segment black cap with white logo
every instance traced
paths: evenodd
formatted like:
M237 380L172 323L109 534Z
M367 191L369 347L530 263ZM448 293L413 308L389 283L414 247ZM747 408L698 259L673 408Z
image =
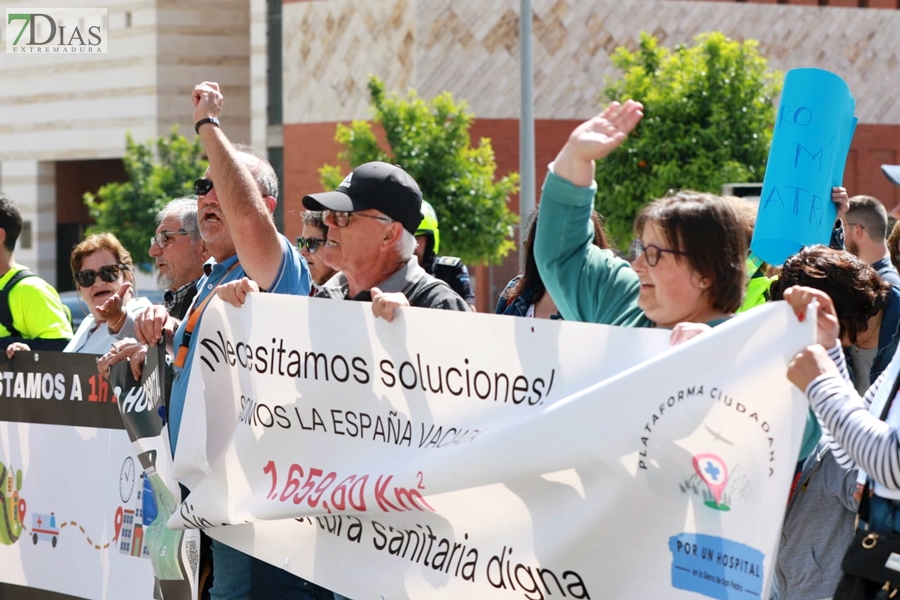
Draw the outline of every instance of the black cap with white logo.
M304 196L303 204L306 209L318 211L326 210L353 212L374 209L401 223L406 230L414 235L423 217L421 211L422 195L418 185L413 178L400 167L382 162L368 162L354 169L333 192L325 192Z

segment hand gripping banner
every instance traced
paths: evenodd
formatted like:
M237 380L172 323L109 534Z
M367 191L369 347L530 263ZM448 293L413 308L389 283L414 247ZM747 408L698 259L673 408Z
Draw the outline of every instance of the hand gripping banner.
M351 598L607 598L767 598L780 527L808 411L807 402L784 376L791 356L814 341L813 319L800 324L783 302L760 307L678 347L668 348L669 331L407 309L392 323L372 319L369 304L256 294L239 310L215 300L203 318L174 468L177 476L192 491L168 525L188 528L207 527L211 536Z

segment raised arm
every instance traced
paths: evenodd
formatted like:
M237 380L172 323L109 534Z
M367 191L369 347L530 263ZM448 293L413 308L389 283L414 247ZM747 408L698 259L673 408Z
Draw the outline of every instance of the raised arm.
M593 245L593 227L591 222L594 194L594 161L606 156L621 144L642 117L641 104L629 101L623 105L613 103L597 116L577 127L557 156L543 188L534 249L535 259L541 279L564 319L620 325L640 325L648 323L636 303L639 287L638 278L627 262L619 258L610 250L602 250Z
M271 196L264 196L251 172L252 158L236 150L220 127L209 122L199 127L199 133L210 163L210 172L215 182L216 193L230 231L237 254L246 273L264 289L268 289L275 279L282 262L282 246L271 214L277 200ZM205 119L218 119L224 100L216 82L204 82L195 87L192 95L195 124Z

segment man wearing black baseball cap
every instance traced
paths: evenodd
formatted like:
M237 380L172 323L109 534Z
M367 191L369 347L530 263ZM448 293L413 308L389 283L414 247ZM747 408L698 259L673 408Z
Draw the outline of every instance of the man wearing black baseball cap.
M376 314L392 321L394 308L401 305L469 311L468 305L445 283L429 275L419 266L414 254L416 243L414 235L422 217L421 210L422 194L416 181L400 167L382 162L370 162L359 166L348 175L335 191L308 195L303 198L303 205L307 210L323 211L324 222L329 226L328 239L323 250L323 261L339 272L323 286L317 296L345 299L372 301Z

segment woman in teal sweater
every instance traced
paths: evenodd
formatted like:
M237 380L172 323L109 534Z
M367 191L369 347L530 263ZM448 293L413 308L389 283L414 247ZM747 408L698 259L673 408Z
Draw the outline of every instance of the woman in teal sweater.
M630 100L623 105L614 103L597 116L576 128L552 165L543 188L535 251L539 271L565 319L619 325L672 327L682 322L715 324L733 315L740 305L745 279L746 240L737 215L727 201L711 194L682 192L651 202L636 219L633 265L608 250L602 250L591 245L590 217L595 194L594 161L603 158L618 147L643 116L641 104Z
M598 249L591 243L593 231L590 222L596 188L594 163L614 151L641 120L643 106L631 100L623 104L613 102L600 114L578 126L558 154L543 186L535 247L535 259L544 284L564 319L625 326L673 328L680 323L699 323L713 326L731 317L740 306L746 279L745 260L748 252L738 216L724 198L710 194L684 191L654 201L644 208L635 221L632 265L609 250ZM821 432L815 419L810 416L800 458L809 455Z

